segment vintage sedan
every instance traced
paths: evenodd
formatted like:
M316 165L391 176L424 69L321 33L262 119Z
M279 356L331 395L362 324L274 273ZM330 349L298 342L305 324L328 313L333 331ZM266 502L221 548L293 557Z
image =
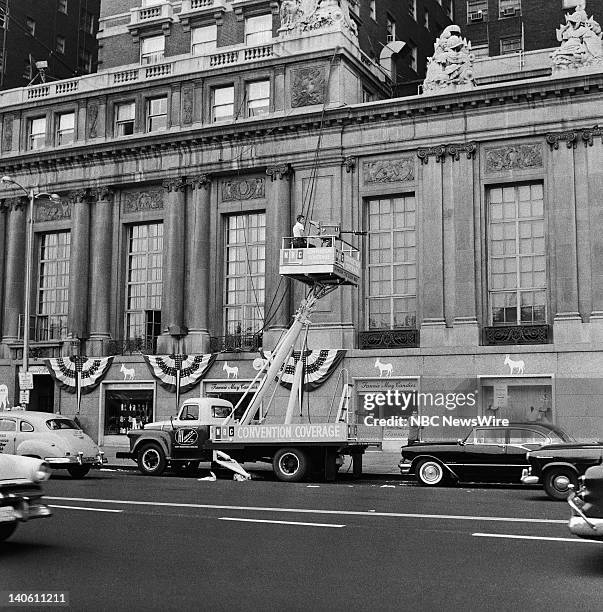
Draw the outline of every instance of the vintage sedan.
M414 474L421 485L430 486L440 485L449 482L519 482L522 472L527 466L526 453L547 444L573 440L570 436L555 426L535 423L511 423L507 426L475 426L464 439L453 442L421 442L401 447L402 459L398 465L402 474Z
M0 412L0 453L28 456L42 459L55 469L67 469L72 478L83 478L94 467L100 467L107 461L103 453L93 441L73 420L57 414L41 412L12 410Z
M598 442L584 443L574 443L552 444L526 454L529 465L522 474L521 481L525 484L542 484L548 496L556 500L566 500L572 487L577 487L579 476L583 475L589 467L600 464L603 460L603 443Z
M24 522L31 519L51 516L51 511L42 501L42 491L39 483L48 480L51 471L49 465L38 459L8 455L0 455L0 542L4 541L13 534L19 522Z
M573 534L585 539L603 540L603 465L589 467L580 479L581 485L578 491L570 491L567 501L571 509L569 528Z

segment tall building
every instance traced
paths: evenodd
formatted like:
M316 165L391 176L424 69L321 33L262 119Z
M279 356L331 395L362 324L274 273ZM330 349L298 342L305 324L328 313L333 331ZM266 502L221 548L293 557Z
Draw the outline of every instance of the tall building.
M94 72L97 68L97 46L96 39L101 0L0 0L0 90L26 86L31 82L40 82L44 79L51 80L63 79Z
M456 0L454 7L454 22L460 25L464 36L472 41L474 54L479 57L514 54L548 48L557 46L556 30L564 21L564 15L572 11L579 4L579 0ZM588 0L586 9L589 16L593 14L600 17L603 13L603 0Z
M599 201L603 186L603 69L596 57L588 67L554 68L550 49L532 53L524 66L495 57L475 62L473 82L392 99L392 81L362 47L362 31L350 5L336 0L272 3L267 0L190 0L176 3L154 2L125 9L122 2L106 3L101 19L101 70L97 74L0 92L0 174L20 183L3 182L0 221L0 384L6 385L9 403L18 402L27 309L34 388L29 406L75 414L78 409L65 369L73 356L114 357L105 376L95 379L81 401L80 422L104 445L120 446L134 421L166 418L175 412L175 396L163 386L142 355L218 355L205 376L183 394L239 398L255 376L256 360L276 343L305 293L300 285L279 276L279 248L300 213L323 227L338 226L361 255L361 283L330 294L313 315L307 342L318 368L336 352L353 384L353 407L358 420L367 416L365 394L397 389L474 395L473 404L416 406L422 414L470 417L485 415L520 421L531 418L556 422L577 436L591 436L603 423L597 407L603 398L603 222ZM332 375L309 391L311 413L296 418L318 422L327 416L342 379ZM449 27L439 50L441 70L429 69L433 81L455 77L458 38ZM466 430L460 425L423 431L423 437L460 437ZM27 215L33 209L32 259L26 257ZM404 440L409 431L392 424L385 436ZM284 388L270 420L279 418L286 405ZM574 57L570 48L557 55L561 63ZM394 415L380 405L378 417Z

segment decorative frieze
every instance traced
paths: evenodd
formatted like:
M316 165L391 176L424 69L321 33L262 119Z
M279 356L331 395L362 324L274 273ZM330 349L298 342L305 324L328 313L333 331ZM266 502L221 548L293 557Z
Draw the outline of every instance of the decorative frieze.
M416 329L402 329L398 330L376 330L358 333L358 345L360 349L383 348L387 349L392 348L410 348L419 346L419 331Z
M233 201L265 198L265 179L261 177L255 178L226 180L221 183L221 199L223 202L228 201Z
M431 156L435 157L436 163L444 163L449 156L454 161L459 161L463 152L468 160L474 158L477 151L477 143L473 142L467 143L463 143L443 144L428 148L418 148L417 155L422 164L427 164Z
M13 125L13 121L14 119L12 115L5 115L3 118L2 151L5 152L12 150Z
M99 103L95 100L93 100L88 103L87 109L86 120L86 134L88 139L92 139L97 138L98 134L97 128L98 124Z
M124 196L123 210L124 214L163 209L164 207L164 200L163 202L164 192L160 189L150 189L142 192L130 193L125 193Z
M326 85L324 68L315 66L292 70L291 77L291 107L295 108L312 105L323 104L325 100L325 93Z
M538 168L543 168L543 157L542 146L539 142L538 144L532 144L512 145L486 149L486 158L485 160L487 172L497 172L511 170L520 170Z
M547 325L523 325L519 326L485 327L483 331L484 345L518 345L541 344L546 344L552 341L551 336L551 328Z
M362 165L363 171L363 179L365 184L378 183L390 183L412 181L415 179L415 165L412 157L407 156L398 158L372 161L364 161Z
M593 146L595 137L601 137L601 142L603 145L603 129L598 126L572 131L556 132L546 133L546 141L549 145L551 150L558 150L560 141L564 141L568 149L575 148L580 140L586 146Z
M185 125L191 124L193 121L193 90L192 86L187 86L182 88L182 123Z
M276 164L278 165L271 166L266 169L266 174L271 177L271 181L274 181L278 179L282 179L288 176L291 170L290 165L286 163Z
M54 201L55 200L45 199L36 200L35 211L35 215L34 217L36 222L46 222L66 220L71 218L72 201L66 200Z

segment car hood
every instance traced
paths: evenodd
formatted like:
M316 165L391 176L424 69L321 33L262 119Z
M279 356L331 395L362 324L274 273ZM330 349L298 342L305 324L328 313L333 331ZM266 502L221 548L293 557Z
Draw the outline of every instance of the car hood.
M538 455L539 453L546 454L551 451L569 451L583 449L594 449L603 452L603 443L583 443L570 442L566 443L559 443L546 445L536 450L530 452L530 456Z
M18 482L36 482L35 475L42 465L45 465L43 461L38 459L14 455L0 454L0 486Z

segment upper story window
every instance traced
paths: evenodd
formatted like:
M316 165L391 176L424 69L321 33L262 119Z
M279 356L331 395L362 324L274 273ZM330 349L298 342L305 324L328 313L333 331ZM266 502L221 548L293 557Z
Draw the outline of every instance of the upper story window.
M191 51L193 55L205 55L215 51L217 44L217 28L216 24L207 25L191 29Z
M75 133L75 115L72 111L68 113L62 113L56 116L56 136L55 141L57 145L63 145L72 143L74 141Z
M92 61L93 61L91 52L84 49L80 49L79 56L79 66L81 71L85 74L90 74L93 70L93 66Z
M409 66L413 71L417 72L418 70L418 50L416 46L411 46L410 50L409 61Z
M488 0L467 0L467 23L469 23L487 20L488 14Z
M124 103L115 104L115 112L114 135L119 136L130 135L134 133L135 121L135 102L126 102Z
M31 150L43 148L46 144L46 118L44 117L35 118L29 119L27 133L27 148Z
M150 64L159 62L164 59L165 42L165 38L162 34L161 36L154 36L141 39L141 64Z
M82 11L80 15L80 29L83 31L93 35L95 34L95 27L96 23L94 15L86 11Z
M248 83L246 92L247 104L247 116L251 117L265 114L269 112L270 102L270 80L262 80Z
M521 35L515 37L511 37L500 40L500 51L501 55L518 53L522 51L523 47Z
M56 51L59 53L64 54L65 52L66 41L65 37L61 36L57 36L56 39Z
M230 120L234 118L234 86L227 86L214 88L212 94L212 122Z
M521 0L499 0L499 14L501 18L513 16L521 12Z
M386 28L387 42L391 42L396 40L396 24L392 17L388 15L386 22Z
M167 129L167 99L166 95L161 97L153 98L147 100L147 132L160 131Z
M58 11L64 14L68 14L68 0L58 0Z
M266 14L245 18L245 44L248 46L255 46L270 43L272 39L272 14Z
M374 0L370 0L369 3L369 14L370 18L376 21L376 1Z
M409 14L412 19L416 20L417 13L417 9L416 0L408 0L408 10Z
M31 36L35 36L36 28L36 21L29 17L26 17L26 27L28 31Z

